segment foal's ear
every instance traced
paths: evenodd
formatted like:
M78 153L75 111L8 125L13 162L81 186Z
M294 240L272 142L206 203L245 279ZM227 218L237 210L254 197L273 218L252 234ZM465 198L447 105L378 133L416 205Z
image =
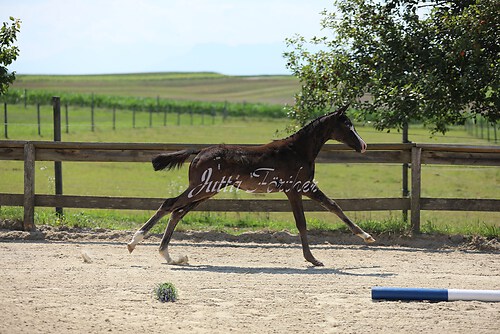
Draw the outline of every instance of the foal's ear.
M347 104L344 106L339 108L335 113L336 114L339 116L344 115L349 106L349 104Z

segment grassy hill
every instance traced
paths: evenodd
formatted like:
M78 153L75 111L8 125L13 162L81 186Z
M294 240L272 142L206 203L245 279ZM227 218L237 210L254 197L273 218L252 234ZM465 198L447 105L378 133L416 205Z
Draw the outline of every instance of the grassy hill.
M121 96L159 97L163 99L201 101L217 101L240 102L275 104L293 104L293 96L300 88L298 80L291 76L228 76L216 73L206 72L195 72L191 73L147 73L125 74L91 75L18 75L12 89L44 90L54 92L64 92Z

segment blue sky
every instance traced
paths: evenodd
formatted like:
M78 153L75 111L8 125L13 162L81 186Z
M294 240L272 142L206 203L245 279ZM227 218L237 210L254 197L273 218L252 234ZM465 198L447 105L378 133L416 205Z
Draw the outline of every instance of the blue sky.
M298 33L306 37L322 34L320 29L321 11L326 8L332 10L332 2L323 0L162 0L0 0L0 20L5 23L10 15L22 19L22 25L17 44L21 50L20 58L8 68L20 74L87 74L180 71L212 71L232 75L289 74L282 54L286 49L284 39Z

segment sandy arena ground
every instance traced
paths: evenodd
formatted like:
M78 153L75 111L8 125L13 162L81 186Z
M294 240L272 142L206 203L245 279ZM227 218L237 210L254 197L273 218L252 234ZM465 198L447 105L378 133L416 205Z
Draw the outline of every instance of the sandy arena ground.
M157 254L158 238L150 237L130 255L125 245L130 234L106 231L83 233L58 231L32 235L22 232L0 231L0 333L327 333L500 333L500 303L474 302L375 302L371 300L371 286L427 287L470 289L500 289L500 253L494 248L485 251L471 250L461 246L429 247L422 248L420 243L394 240L366 246L356 239L339 244L327 238L318 238L312 248L314 255L326 265L321 268L312 268L305 262L296 236L275 235L268 239L243 237L237 242L207 237L177 234L170 247L172 256L189 255L188 266L167 266ZM179 300L174 303L160 303L152 297L152 288L160 282L172 282L179 291ZM83 262L82 252L88 254L93 263Z

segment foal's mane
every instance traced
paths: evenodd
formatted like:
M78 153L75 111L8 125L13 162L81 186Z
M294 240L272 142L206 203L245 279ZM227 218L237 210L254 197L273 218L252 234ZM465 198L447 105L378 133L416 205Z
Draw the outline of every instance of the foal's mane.
M304 134L310 134L317 126L318 125L334 114L338 113L338 110L320 116L314 119L307 124L306 125L296 132L285 138L286 139L288 139L303 135Z

